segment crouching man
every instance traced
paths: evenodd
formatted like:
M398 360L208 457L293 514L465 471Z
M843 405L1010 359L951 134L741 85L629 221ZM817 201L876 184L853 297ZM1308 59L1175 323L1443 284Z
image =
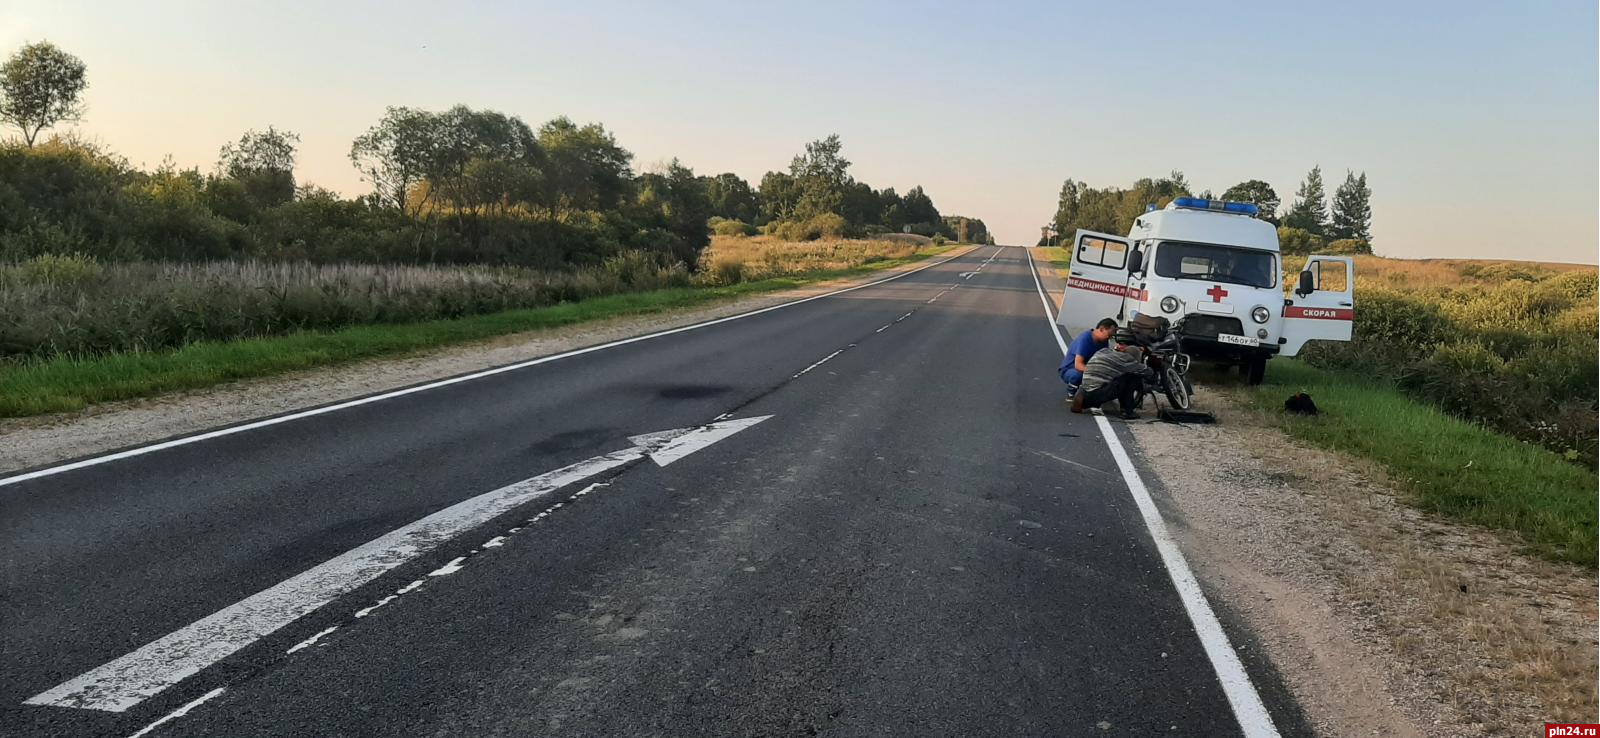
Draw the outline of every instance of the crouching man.
M1094 355L1107 345L1109 340L1118 326L1115 320L1106 318L1099 321L1095 328L1082 332L1069 346L1063 361L1058 370L1059 375L1068 387L1068 398L1073 397L1079 390L1087 363Z
M1144 378L1152 376L1154 371L1143 363L1142 350L1135 345L1135 338L1130 330L1124 328L1116 331L1107 350L1096 351L1085 365L1080 389L1073 397L1072 412L1081 413L1090 408L1096 408L1112 400L1117 400L1123 419L1133 419L1139 417L1134 407L1135 398Z

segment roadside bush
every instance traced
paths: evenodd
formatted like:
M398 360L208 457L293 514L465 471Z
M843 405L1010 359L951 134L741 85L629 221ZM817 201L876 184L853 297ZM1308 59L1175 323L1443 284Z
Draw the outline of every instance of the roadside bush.
M846 237L849 226L847 222L842 216L831 213L823 213L802 221L783 221L776 223L770 232L779 239L787 241L812 241L825 238L839 239Z
M1370 243L1357 239L1338 239L1328 243L1315 253L1330 255L1343 255L1372 254L1372 249Z
M1597 274L1592 268L1560 272L1538 265L1499 262L1447 265L1378 260L1363 262L1387 277L1376 285L1358 278L1355 339L1348 343L1314 343L1303 354L1308 363L1347 369L1393 381L1406 392L1457 415L1531 443L1536 443L1594 469L1597 462L1596 416L1600 409L1600 352L1596 352L1600 317L1595 301ZM1409 282L1423 287L1406 289L1393 276L1408 270L1419 277Z
M1288 227L1279 227L1278 232L1281 252L1286 255L1305 255L1323 252L1324 241L1322 237L1303 229Z
M33 285L55 285L77 287L100 279L104 273L104 268L91 257L76 253L68 254L42 254L22 263L21 276L24 282Z
M713 235L736 237L756 235L756 228L742 221L736 220L713 218L711 225Z

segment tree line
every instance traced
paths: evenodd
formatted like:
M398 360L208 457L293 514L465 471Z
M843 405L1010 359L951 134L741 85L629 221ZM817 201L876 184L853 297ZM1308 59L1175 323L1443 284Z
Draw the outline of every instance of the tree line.
M1131 188L1094 188L1068 177L1062 186L1051 228L1058 234L1070 234L1079 229L1121 234L1130 231L1134 220L1151 206L1164 207L1177 197L1191 196L1255 204L1259 211L1256 217L1278 226L1280 246L1285 254L1333 253L1338 254L1372 253L1370 192L1365 173L1348 172L1331 199L1327 198L1320 167L1315 165L1297 190L1295 200L1285 208L1271 184L1254 178L1228 188L1216 199L1209 189L1195 194L1182 172L1174 170L1167 177L1138 179Z
M71 135L42 138L50 127L82 116L81 94L88 84L83 62L45 41L25 46L0 66L0 122L19 130L21 138L0 146L0 260L71 251L112 260L258 258L281 260L509 264L553 268L593 264L625 251L644 252L665 266L678 263L694 268L713 231L734 236L766 232L785 239L870 236L903 231L952 240L982 243L990 238L982 220L941 214L920 186L900 195L892 188L878 190L852 177L837 134L808 144L785 171L768 172L757 188L731 172L702 177L676 159L645 172L634 171L633 155L602 125L557 117L535 128L516 116L460 105L441 111L394 106L351 144L349 159L372 191L354 198L295 180L299 135L268 125L223 146L211 171L176 166L169 160L150 172L132 166L123 158Z

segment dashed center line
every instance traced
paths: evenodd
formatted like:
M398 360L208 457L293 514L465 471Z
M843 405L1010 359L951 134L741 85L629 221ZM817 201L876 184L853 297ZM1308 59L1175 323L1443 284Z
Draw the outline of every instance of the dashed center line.
M842 353L846 349L839 349L798 372L791 378L798 378Z
M219 695L225 691L225 687L218 687L155 721L132 735L128 738L140 738L148 734L160 725L183 716L201 704Z

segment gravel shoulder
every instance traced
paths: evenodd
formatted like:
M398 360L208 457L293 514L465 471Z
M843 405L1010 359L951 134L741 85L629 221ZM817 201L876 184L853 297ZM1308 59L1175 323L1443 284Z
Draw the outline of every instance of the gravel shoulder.
M457 345L410 356L359 362L132 401L99 404L75 413L0 420L0 473L30 468L152 442L367 395L759 309L921 268L929 263L922 261L861 276L818 283L800 288L733 299L680 310L590 322L554 329L505 335L486 341ZM933 258L938 259L966 253L959 251Z
M1546 721L1592 722L1596 719L1597 629L1595 573L1525 555L1491 532L1436 519L1411 507L1378 467L1361 460L1298 444L1272 425L1264 414L1234 402L1224 393L1199 388L1198 405L1218 414L1217 426L1191 426L1150 422L1132 428L1146 463L1163 481L1179 540L1206 585L1254 630L1320 735L1465 736L1528 735Z

